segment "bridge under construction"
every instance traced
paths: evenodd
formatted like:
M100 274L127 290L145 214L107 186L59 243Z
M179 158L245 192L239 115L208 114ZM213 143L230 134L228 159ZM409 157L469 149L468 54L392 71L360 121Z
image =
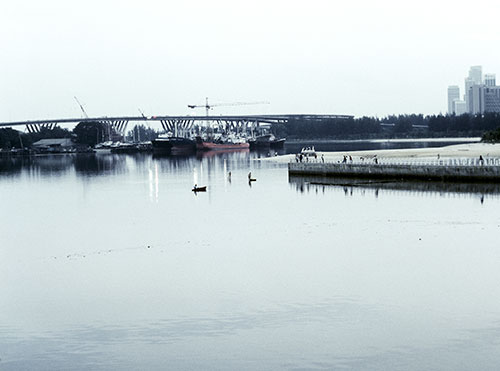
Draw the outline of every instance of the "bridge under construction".
M232 128L245 128L249 126L257 127L261 124L275 124L279 123L284 124L294 120L309 121L346 120L355 117L350 115L342 115L332 114L328 115L308 114L274 114L270 115L229 115L213 116L203 115L197 116L193 115L179 116L133 116L99 117L70 118L19 121L11 122L0 122L0 128L4 127L25 126L27 132L38 132L44 128L51 129L60 124L77 124L83 122L96 122L110 124L118 133L125 133L128 123L131 122L159 123L166 132L178 129L188 130L195 125L206 125L211 123L215 123L219 125L225 125Z

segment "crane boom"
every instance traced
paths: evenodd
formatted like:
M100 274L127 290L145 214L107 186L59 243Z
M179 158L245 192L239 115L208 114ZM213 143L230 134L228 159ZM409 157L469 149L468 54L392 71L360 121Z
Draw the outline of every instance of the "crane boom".
M79 101L77 97L75 95L74 98L82 111L85 118L89 118L89 117L81 103Z
M208 116L209 110L214 108L212 107L231 106L249 105L264 104L270 104L270 102L266 101L246 102L235 102L225 103L209 104L208 99L208 97L206 97L206 101L205 105L188 105L188 108L194 109L197 108L205 108L206 110L206 116Z

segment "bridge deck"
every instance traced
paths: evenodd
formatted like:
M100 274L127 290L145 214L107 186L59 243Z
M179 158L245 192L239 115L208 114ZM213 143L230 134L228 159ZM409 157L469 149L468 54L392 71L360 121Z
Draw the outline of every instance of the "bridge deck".
M5 127L27 125L60 124L96 121L135 121L139 122L144 121L168 121L166 120L182 121L186 120L193 121L215 121L219 120L226 121L242 121L266 123L285 123L290 120L296 119L307 120L351 119L355 116L348 115L340 115L294 114L274 114L270 115L234 115L212 116L195 116L191 115L179 116L124 116L108 117L76 118L49 119L6 122L0 122L0 127Z

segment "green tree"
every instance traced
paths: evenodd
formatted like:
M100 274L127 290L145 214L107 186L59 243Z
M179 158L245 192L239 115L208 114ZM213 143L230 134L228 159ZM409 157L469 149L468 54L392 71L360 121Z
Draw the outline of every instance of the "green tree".
M73 132L76 136L76 143L92 146L105 140L110 132L110 128L109 124L104 123L97 121L84 121L77 124L73 130Z
M6 149L28 147L32 142L27 134L25 134L19 131L15 130L11 128L2 128L0 131L0 148Z

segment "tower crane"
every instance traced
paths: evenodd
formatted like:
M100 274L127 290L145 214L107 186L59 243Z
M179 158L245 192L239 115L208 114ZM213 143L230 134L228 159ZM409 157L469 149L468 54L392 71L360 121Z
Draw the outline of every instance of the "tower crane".
M205 108L207 117L209 114L209 110L214 108L212 107L229 106L252 105L261 104L269 104L271 103L266 101L254 102L237 102L227 103L209 104L208 97L206 97L206 100L205 105L188 105L188 108L194 109L197 108Z
M74 96L74 98L82 111L85 118L89 118L89 117L86 112L82 104L81 104L76 96Z

